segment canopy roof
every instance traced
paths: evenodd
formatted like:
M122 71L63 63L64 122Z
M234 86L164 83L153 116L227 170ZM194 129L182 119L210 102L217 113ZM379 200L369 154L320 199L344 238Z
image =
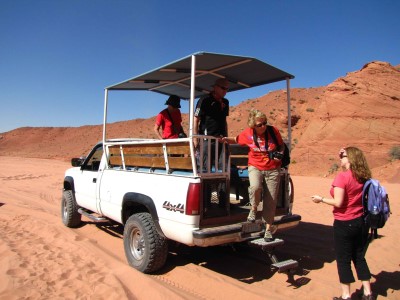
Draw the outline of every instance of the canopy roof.
M210 92L216 79L221 78L225 78L229 80L229 91L234 91L242 89L294 78L294 76L277 68L263 62L255 58L203 52L198 52L156 69L114 85L107 87L108 90L147 90L169 95L176 95L183 99L190 99L192 56L195 56L196 65L195 80L195 98L199 97Z

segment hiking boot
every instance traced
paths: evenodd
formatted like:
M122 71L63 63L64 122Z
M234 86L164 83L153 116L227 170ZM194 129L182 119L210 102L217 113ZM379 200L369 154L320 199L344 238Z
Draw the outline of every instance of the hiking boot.
M270 230L266 230L264 236L264 240L267 242L272 242L274 239L272 234Z
M256 218L256 211L255 211L251 209L250 208L249 216L248 214L247 221L250 222L255 222Z
M363 295L362 298L362 300L374 300L377 298L375 297L374 296L372 293L368 295Z

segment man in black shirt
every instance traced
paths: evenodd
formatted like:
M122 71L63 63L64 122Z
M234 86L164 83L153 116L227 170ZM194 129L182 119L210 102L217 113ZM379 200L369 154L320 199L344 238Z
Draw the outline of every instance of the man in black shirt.
M229 85L229 80L222 78L216 80L213 86L213 90L210 94L199 99L196 108L194 116L194 134L207 135L218 137L224 137L228 135L228 131L226 118L229 114L229 101L224 97L228 91ZM203 162L202 162L204 170L207 170L207 160L208 154L207 147L207 143L203 143ZM219 169L222 169L222 158L221 154L223 145L227 148L225 144L219 143L218 149L219 157ZM211 168L214 164L215 141L211 145ZM226 164L227 162L229 153L226 148ZM194 139L195 147L198 145L198 140Z

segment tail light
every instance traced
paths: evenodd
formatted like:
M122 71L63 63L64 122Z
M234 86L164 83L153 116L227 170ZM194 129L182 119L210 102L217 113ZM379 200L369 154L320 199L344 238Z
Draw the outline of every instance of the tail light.
M190 183L188 189L186 203L186 214L189 215L197 215L200 213L201 187L201 183Z

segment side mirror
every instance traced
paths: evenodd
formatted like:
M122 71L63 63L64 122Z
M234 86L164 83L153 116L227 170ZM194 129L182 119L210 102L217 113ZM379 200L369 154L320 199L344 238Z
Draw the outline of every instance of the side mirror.
M85 159L86 158L82 157L80 158L72 158L71 161L71 165L74 167L80 167L83 163Z

